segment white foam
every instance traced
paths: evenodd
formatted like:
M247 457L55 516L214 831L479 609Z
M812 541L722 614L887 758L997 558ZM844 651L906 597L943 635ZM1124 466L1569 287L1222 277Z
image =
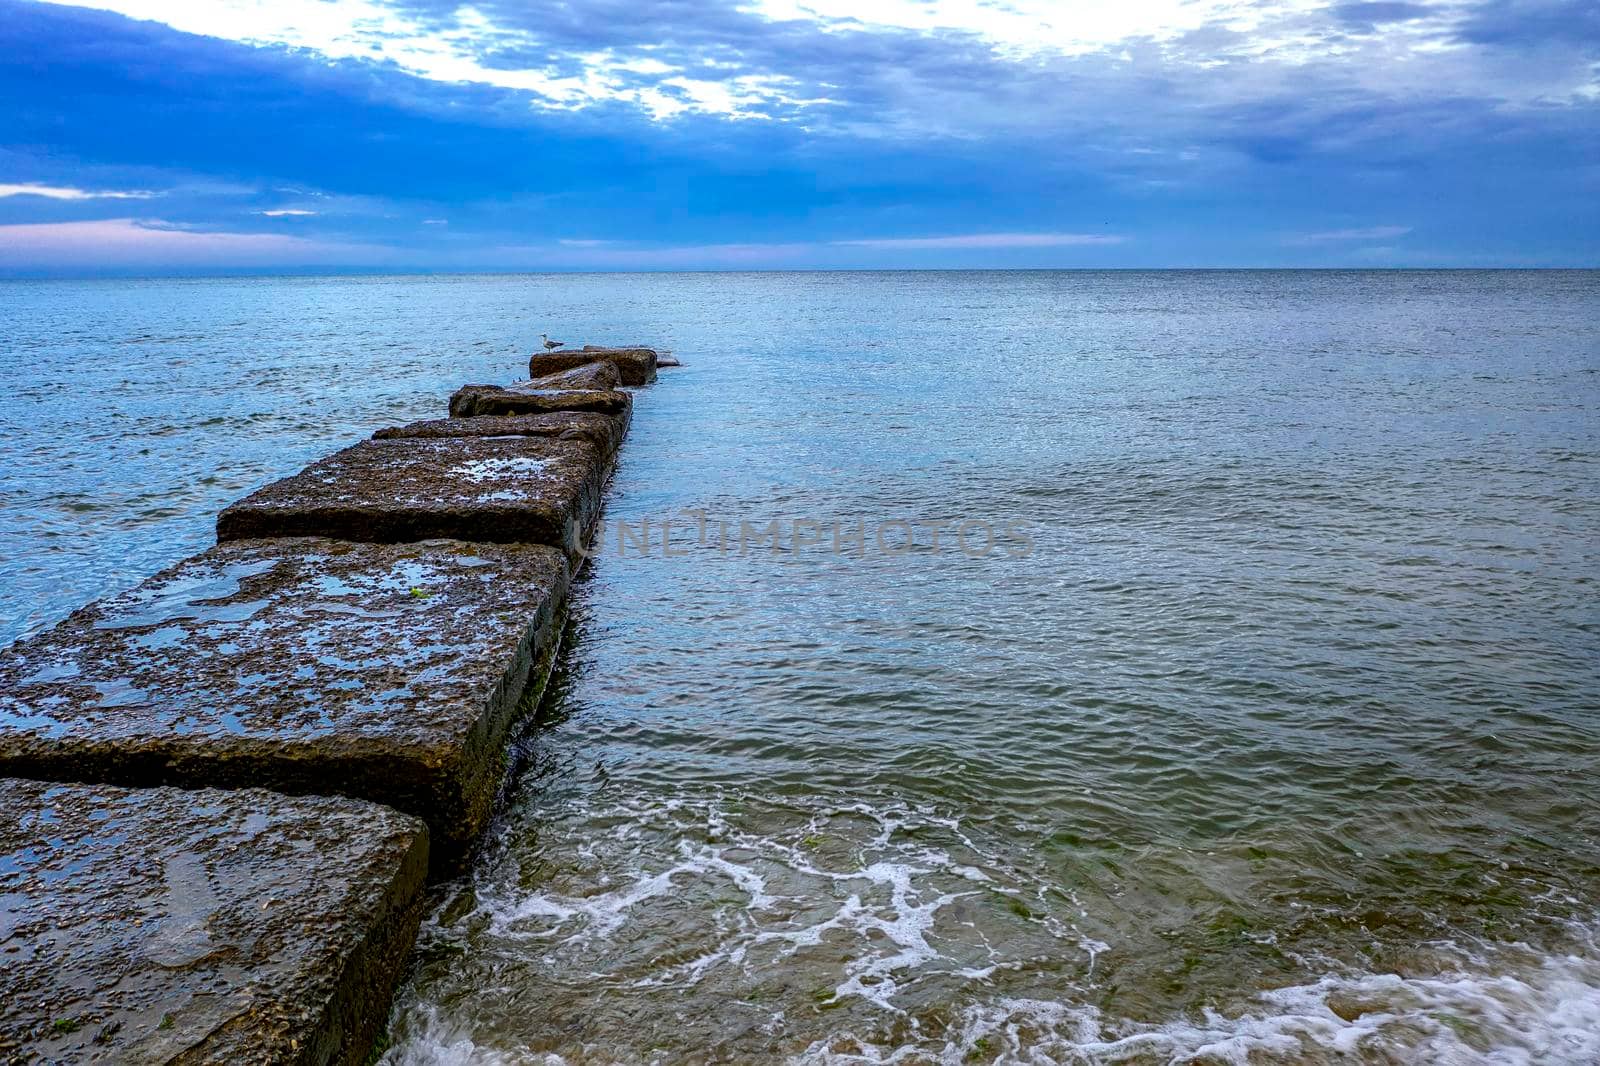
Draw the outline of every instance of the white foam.
M1103 1014L1074 992L1113 946L1075 929L1084 907L1053 880L1048 886L1010 862L1003 845L986 848L953 820L899 803L767 807L714 796L672 800L606 798L602 807L575 809L552 823L572 831L548 831L537 854L545 872L529 886L511 856L479 871L472 919L453 918L457 930L504 941L483 948L521 957L516 941L530 941L530 969L565 985L567 997L587 986L628 990L661 1011L702 983L715 996L749 986L772 990L775 971L796 975L780 986L801 1000L763 1001L771 1031L815 1041L794 1062L1208 1063L1422 1061L1464 1066L1592 1066L1600 1061L1600 949L1577 928L1575 955L1543 959L1525 945L1473 945L1472 953L1433 944L1436 971L1429 976L1343 973L1302 958L1309 972L1331 970L1318 981L1261 992L1218 1009L1149 1025ZM462 1034L416 1022L411 1009L406 1046L439 1048L439 1057L392 1060L497 1063ZM670 922L679 951L667 957L632 945L654 943ZM1084 963L1054 986L1039 981L1076 950ZM628 1033L615 1033L599 1053L634 1062ZM920 1005L933 997L956 1020L931 1026Z
M869 932L878 931L900 950L886 955L868 956L846 966L847 978L836 987L834 997L859 996L889 1011L897 1010L892 1000L900 987L894 976L898 971L911 970L940 957L940 952L929 945L926 938L941 908L968 893L943 893L923 902L912 884L913 874L929 872L903 863L878 862L854 875L832 875L836 878L850 880L862 879L889 886L891 890L890 915L885 918L861 906L858 897L852 895L841 915L848 911L851 926L864 940Z
M511 901L487 889L481 906L491 917L491 929L498 935L512 937L539 937L556 935L566 924L576 922L582 925L568 938L574 941L608 937L624 926L634 908L649 900L669 896L679 880L720 874L746 894L748 910L763 910L778 901L767 893L765 880L759 873L724 858L718 848L680 845L681 861L656 874L639 876L618 889L581 897L536 892ZM551 919L553 928L531 932L522 926L528 919ZM607 878L598 878L596 883L609 883Z
M584 927L579 935L585 938L605 938L624 926L631 909L643 901L664 895L671 890L674 877L690 871L689 867L680 865L658 874L641 877L621 889L581 898L552 896L538 892L505 907L486 907L492 919L492 931L499 937L548 937L572 919L584 919ZM530 918L554 919L555 929L529 931L518 926Z
M444 1022L435 1008L425 1005L417 1008L407 1016L402 1037L379 1060L381 1066L565 1066L565 1059L558 1055L542 1055L512 1054L481 1046L460 1030Z
M1328 976L1316 982L1260 992L1254 1008L1231 1016L1208 1010L1201 1017L1148 1026L1106 1020L1095 1008L1042 1000L1005 997L967 1009L953 1031L938 1046L880 1046L851 1034L836 1034L813 1045L792 1061L799 1063L889 1063L909 1059L957 1064L973 1060L1024 1063L1206 1062L1245 1066L1262 1062L1335 1063L1380 1059L1466 1066L1591 1066L1600 1061L1600 961L1560 956L1523 975L1462 973L1428 978L1403 978L1397 975ZM1335 1002L1363 1005L1362 1013L1332 1009Z

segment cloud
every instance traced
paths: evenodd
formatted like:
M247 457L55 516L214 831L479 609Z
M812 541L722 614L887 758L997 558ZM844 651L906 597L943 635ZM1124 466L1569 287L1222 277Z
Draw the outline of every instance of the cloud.
M1064 233L995 233L913 238L883 238L840 240L832 242L836 245L889 250L957 249L1004 249L1047 248L1121 244L1127 239L1119 235Z
M1331 242L1378 240L1388 240L1404 236L1412 232L1412 226L1402 226L1386 225L1357 228L1333 230L1300 235L1291 239L1290 243L1305 244Z
M1458 37L1462 42L1501 47L1515 47L1588 44L1600 43L1600 8L1590 0L1534 0L1521 3L1487 3L1475 6L1460 27Z
M1593 262L1600 222L1589 206L1600 190L1600 95L1589 95L1599 56L1568 0L1495 8L1473 1L1355 4L1278 0L1232 8L1133 3L1064 20L1061 5L1030 0L1007 7L1057 34L1024 48L1009 14L989 26L986 0L855 4L796 13L729 0L361 0L379 22L348 26L350 5L294 0L286 6L248 4L238 24L222 24L237 0L178 8L161 0L109 0L104 4L162 20L144 23L80 6L0 0L0 54L22 57L0 69L0 172L57 188L162 189L160 217L200 232L241 231L240 212L316 206L316 216L294 216L294 234L322 244L394 247L408 266L468 269L498 248L569 261L809 266L1312 265L1361 237L1295 238L1340 231L1348 219L1404 217L1448 253L1483 261L1514 253L1557 264ZM29 195L0 198L0 224L80 221L134 213L110 200L49 200ZM470 62L463 75L401 62L377 47L386 25ZM600 89L567 97L517 86L525 73ZM338 38L324 48L273 38L287 11L304 33ZM784 91L723 106L767 77ZM190 36L169 26L204 19L217 37ZM1123 237L1122 244L1060 244L1061 236ZM1571 40L1554 32L1566 13L1580 22ZM646 97L683 105L669 116Z
M544 266L626 270L701 269L760 269L774 267L805 265L807 256L817 251L814 245L802 242L789 243L734 243L663 247L617 247L592 243L568 248L558 253L535 249L537 257L534 261ZM510 254L518 250L506 249Z
M1333 9L1334 16L1348 25L1370 28L1390 23L1414 21L1430 18L1438 14L1437 9L1424 4L1375 0L1372 2L1337 3Z
M0 270L35 270L67 266L94 270L176 266L189 267L226 268L374 262L386 257L384 248L331 243L278 234L194 231L159 220L120 218L89 221L0 225Z
M169 0L74 0L78 6L116 12L209 37L305 50L332 60L381 64L433 82L511 90L533 109L559 112L622 106L661 122L695 115L799 121L811 127L954 132L979 119L987 125L1081 126L1086 116L1174 115L1283 92L1296 79L1310 102L1323 90L1348 94L1500 98L1522 105L1575 99L1598 85L1592 58L1577 44L1511 71L1485 44L1549 44L1565 29L1588 41L1600 19L1576 0L1510 5L1484 0L1349 3L1338 0L1131 0L1125 3L1063 5L1055 0L727 0L482 0L466 6L455 0L219 0L203 4ZM1123 104L1131 88L1142 107L1085 108L1086 97Z
M927 252L949 253L934 265L947 266L971 265L961 253L1115 245L1126 240L1120 236L1065 234L982 234L945 237L891 239L850 239L830 241L757 242L679 245L648 245L635 242L582 239L557 239L552 246L539 245L490 247L480 253L497 265L509 268L612 270L717 270L818 268L827 269L885 265L885 255ZM918 258L919 265L928 265L927 260Z
M81 188L27 183L23 184L0 184L0 198L29 196L62 201L79 201L99 199L114 199L121 200L154 198L157 194L149 191L87 190Z
M667 64L646 54L619 54L600 43L555 61L549 41L537 28L560 3L549 0L509 12L492 2L475 7L451 3L438 10L378 0L275 0L270 4L241 0L188 3L178 0L75 0L72 5L160 22L184 32L216 38L314 51L329 59L379 62L435 82L479 84L526 93L538 108L565 110L616 102L632 105L660 120L686 113L714 113L730 118L764 117L775 109L805 102L795 97L796 82L780 73L737 71L702 77L685 64ZM637 20L632 10L593 20L612 29Z
M260 210L258 213L267 217L305 217L316 216L318 212L306 209L287 208Z

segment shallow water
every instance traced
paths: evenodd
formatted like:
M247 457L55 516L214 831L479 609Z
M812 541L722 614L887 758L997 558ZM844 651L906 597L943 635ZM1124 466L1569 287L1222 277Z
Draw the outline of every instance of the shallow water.
M389 1062L1250 1062L1596 1062L1600 1043L1600 274L1285 272L496 277L0 285L7 528L0 532L0 635L15 637L207 543L214 511L246 490L389 421L436 415L455 384L509 379L538 336L661 344L688 363L641 396L608 507L608 537L575 595L570 648L507 811L472 876L441 891L393 1025Z

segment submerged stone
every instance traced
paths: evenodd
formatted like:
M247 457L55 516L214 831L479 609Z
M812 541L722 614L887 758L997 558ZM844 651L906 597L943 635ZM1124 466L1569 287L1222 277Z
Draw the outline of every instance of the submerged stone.
M602 449L581 440L526 435L487 437L427 437L368 440L318 461L296 475L270 484L223 510L217 521L219 541L256 537L317 536L390 543L440 538L485 542L548 544L575 553L598 517L610 457Z
M561 352L537 352L530 357L530 377L535 379L600 359L615 365L625 386L642 386L654 380L657 362L656 351L648 348L617 348L590 346L581 351Z
M453 417L502 416L564 411L591 412L610 415L625 414L631 410L631 397L625 392L616 390L556 389L533 388L529 382L510 388L492 385L466 385L451 396L449 403L449 414Z
M485 825L503 773L505 748L515 721L536 706L557 643L570 570L561 551L545 546L447 542L387 546L307 538L230 542L173 566L126 593L82 607L58 626L0 652L0 775L131 785L266 787L290 793L335 793L381 802L425 819L432 829L435 867L453 869Z
M428 420L382 429L373 434L374 439L533 436L586 441L610 455L620 446L629 425L629 414L607 415L591 412L549 412L540 414L509 416L482 416Z
M381 1031L419 923L428 850L427 831L418 820L377 805L333 797L292 797L260 790L121 789L0 778L0 960L0 1061L151 1064L203 1062L362 1063Z
M534 379L527 386L537 389L615 389L621 386L622 381L616 365L610 361L597 360Z

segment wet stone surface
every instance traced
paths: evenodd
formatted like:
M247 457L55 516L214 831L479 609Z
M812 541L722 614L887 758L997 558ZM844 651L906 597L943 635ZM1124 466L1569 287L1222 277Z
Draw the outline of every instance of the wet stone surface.
M625 386L640 386L648 384L656 377L657 356L653 349L643 348L587 347L580 351L536 353L530 357L530 377L535 379L600 359L615 365Z
M528 385L543 389L615 389L621 386L622 378L615 364L604 360L597 360L534 379Z
M260 790L125 789L0 779L0 958L0 1061L147 1064L178 1062L361 1063L379 1032L418 926L427 861L427 833L420 821L380 806L342 798L288 796Z
M669 353L653 349L637 347L621 347L597 345L585 345L580 351L587 353L601 353L611 351L620 351L651 352L655 355L655 367L681 367L681 363L677 358Z
M535 388L531 382L509 388L493 385L466 385L450 397L449 413L452 417L499 416L561 411L584 411L610 415L627 414L631 408L631 397L627 392L608 390Z
M610 455L619 447L627 431L629 419L627 414L607 415L591 412L551 412L539 414L508 416L484 416L427 420L379 430L373 435L375 439L531 436L586 441Z
M300 538L226 543L164 571L131 591L81 608L55 628L0 651L0 775L135 785L262 786L292 793L337 793L382 802L426 819L433 831L434 868L441 873L458 863L485 824L503 774L505 745L514 723L536 705L558 638L569 573L563 553L547 546L441 543L381 545Z
M610 456L585 441L537 436L371 439L318 461L296 475L267 486L225 509L218 518L218 538L222 541L252 537L318 536L389 543L439 538L484 542L549 544L574 552L597 519Z

